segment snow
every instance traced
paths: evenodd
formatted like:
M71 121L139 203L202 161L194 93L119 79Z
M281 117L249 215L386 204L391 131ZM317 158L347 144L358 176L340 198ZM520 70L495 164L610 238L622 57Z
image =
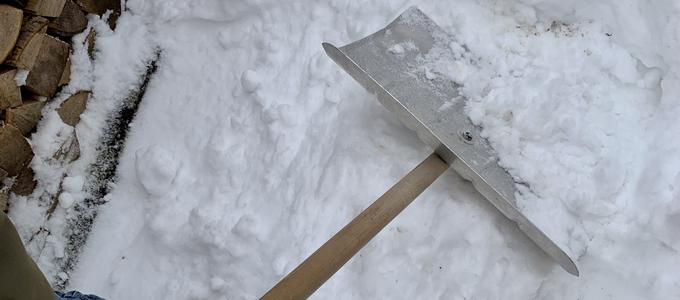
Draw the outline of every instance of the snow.
M74 199L73 195L68 192L64 192L60 194L58 198L59 204L62 208L67 209L73 204L74 200Z
M63 280L65 280L69 278L67 274L63 272L61 272L56 275L61 278Z
M177 175L179 167L179 158L177 154L171 151L165 149L157 145L149 146L151 147L138 149L135 153L135 166L136 174L146 191L153 196L162 197L172 185L173 181Z
M391 53L400 54L404 53L405 49L404 48L401 44L396 44L392 46L388 49Z
M52 244L54 249L54 254L55 258L63 258L65 255L65 250L64 245L56 236L52 235L51 235L46 238L47 242Z
M62 183L62 186L65 191L71 193L76 193L82 191L82 190L84 183L84 177L82 176L72 176L74 177L68 176L70 177L65 177Z
M53 236L66 246L70 241L67 237L69 233L68 223L78 215L73 206L83 202L89 193L88 183L84 183L83 189L79 192L72 192L73 204L66 209L58 205L45 221L51 206L49 199L56 199L59 195L62 179L66 177L87 177L88 168L95 162L102 132L106 127L107 115L118 108L120 104L137 85L146 68L147 63L154 54L155 50L152 45L145 42L146 34L140 27L120 27L115 35L104 21L91 14L88 29L72 38L71 81L45 105L42 111L43 118L38 125L37 132L32 135L30 140L35 156L31 163L38 184L32 195L26 196L11 195L9 201L12 208L8 214L25 243L28 252L35 260L50 282L54 283L61 271L61 260L55 255L60 249L46 239ZM63 123L56 110L69 96L80 90L92 90L92 95L77 127L77 136L80 146L80 157L70 164L55 160L53 156L57 150L74 132L74 128ZM97 30L97 42L95 46L94 61L89 58L84 41L91 27ZM125 35L125 42L120 40L121 35ZM125 18L135 18L129 15Z
M252 70L248 69L243 72L243 73L241 77L241 84L245 90L252 93L252 92L256 92L260 87L261 83L262 80L260 75L256 72Z
M680 100L680 7L674 1L488 1L308 2L286 3L245 0L233 2L202 0L187 1L129 0L114 34L101 19L91 18L89 25L98 29L97 52L92 62L83 47L75 47L70 90L93 89L93 98L77 129L83 155L67 169L43 158L71 131L53 111L46 115L32 141L39 186L34 195L57 194L61 177L67 175L62 196L71 195L73 204L58 208L46 225L50 230L46 251L28 248L49 278L71 279L69 288L111 299L257 299L430 153L423 143L326 56L320 42L343 45L364 37L385 26L414 3L457 40L447 45L452 58L433 60L423 71L428 78L443 76L464 86L462 94L469 114L498 153L500 162L521 184L518 205L525 214L578 261L581 278L569 276L455 172L448 171L319 290L310 299L680 299L680 171ZM86 167L93 162L104 117L132 90L156 48L163 52L120 158L118 180L106 198L75 272L67 274L57 270L54 259L64 255L63 223L72 216L73 205L87 197ZM10 216L26 241L43 212L33 197L13 197ZM396 45L389 51L396 56L413 49L407 45ZM45 106L49 112L66 98L64 94ZM81 43L85 34L74 37L74 45Z
M18 69L17 74L16 74L14 79L17 86L22 86L26 84L26 80L30 72L27 70L22 69Z

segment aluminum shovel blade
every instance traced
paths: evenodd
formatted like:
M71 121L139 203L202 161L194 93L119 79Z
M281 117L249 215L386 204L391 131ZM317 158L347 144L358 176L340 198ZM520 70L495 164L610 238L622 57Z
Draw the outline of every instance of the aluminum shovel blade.
M439 55L450 55L451 59L456 59L450 45L453 39L417 8L411 7L383 29L367 37L339 48L327 43L322 44L327 54L366 89L377 96L378 100L402 122L412 130L455 170L465 178L471 181L477 190L508 218L516 222L522 231L569 273L578 276L578 268L567 254L517 209L515 197L517 192L516 184L506 170L498 165L498 160L488 141L480 136L481 129L472 124L464 110L466 100L458 92L459 86L450 81L429 76L423 67L423 57L433 50Z

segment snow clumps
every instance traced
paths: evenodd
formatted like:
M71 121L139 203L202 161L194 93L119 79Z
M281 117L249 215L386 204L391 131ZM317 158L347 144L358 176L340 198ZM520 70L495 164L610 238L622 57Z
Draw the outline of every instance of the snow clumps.
M171 186L173 181L176 176L179 165L177 154L158 145L153 145L149 147L138 149L135 154L136 159L135 164L135 169L138 177L143 186L149 194L159 197L164 196Z

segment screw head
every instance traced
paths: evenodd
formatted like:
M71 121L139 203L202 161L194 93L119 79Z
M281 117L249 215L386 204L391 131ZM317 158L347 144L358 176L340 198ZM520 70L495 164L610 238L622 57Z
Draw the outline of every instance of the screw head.
M468 130L462 130L458 132L459 136L459 137L464 143L471 144L473 143L474 137L470 131Z

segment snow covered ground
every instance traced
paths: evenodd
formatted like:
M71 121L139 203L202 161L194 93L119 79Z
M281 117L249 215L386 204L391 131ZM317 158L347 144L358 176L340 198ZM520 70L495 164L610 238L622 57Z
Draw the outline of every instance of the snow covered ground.
M100 28L97 57L91 65L80 48L73 69L81 71L71 88L94 90L95 104L89 106L79 127L83 147L95 148L102 117L121 102L157 49L163 50L156 75L152 78L121 157L117 183L101 210L80 261L70 278L70 288L112 299L257 299L350 220L430 153L423 143L327 57L320 42L344 45L377 31L411 5L416 5L481 60L474 70L462 63L463 75L454 78L465 85L470 119L483 127L506 169L532 189L521 201L521 209L579 262L581 278L569 276L475 191L473 187L450 169L311 298L325 299L680 299L680 65L680 6L673 1L484 1L332 1L325 3L310 1L129 0L115 33L106 30L100 20L90 22ZM50 277L58 274L54 259L62 256L64 240L58 229L73 212L68 206L58 208L48 226L54 231L45 251L30 251ZM13 201L10 215L24 236L34 228L31 201L21 198ZM91 151L66 173L77 183L95 157ZM34 147L48 147L51 142L40 128ZM87 188L72 187L75 203L87 197ZM43 167L37 174L44 182L56 176ZM48 116L44 122L58 122Z

